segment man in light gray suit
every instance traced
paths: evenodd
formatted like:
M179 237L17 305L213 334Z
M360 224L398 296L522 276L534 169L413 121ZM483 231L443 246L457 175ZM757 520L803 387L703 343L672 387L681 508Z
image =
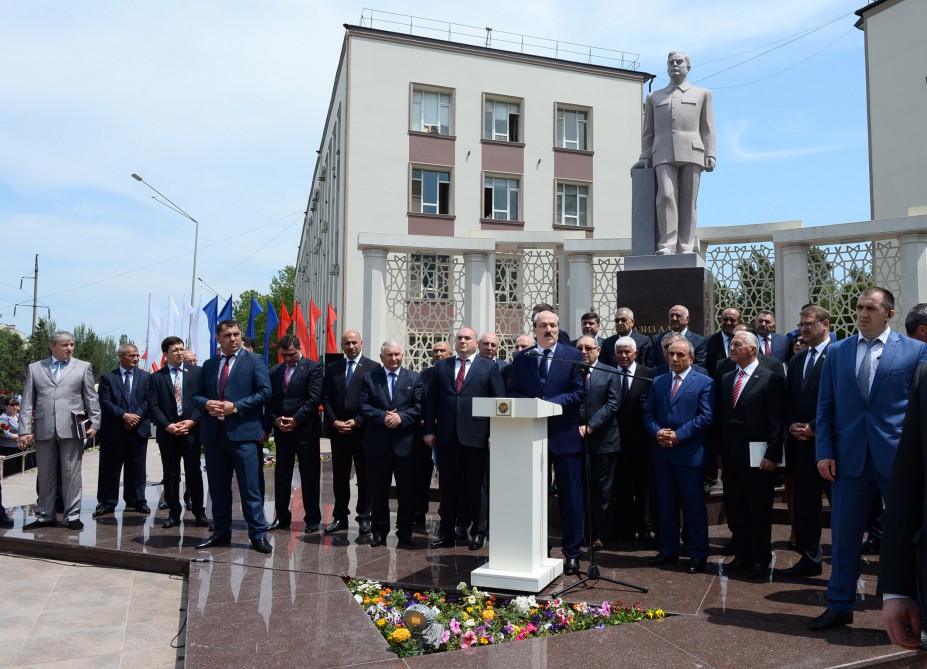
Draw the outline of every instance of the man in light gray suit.
M657 186L656 208L658 235L657 254L694 253L694 236L696 224L696 205L701 171L712 172L716 165L715 137L711 91L705 88L695 87L687 83L687 75L691 68L689 57L682 52L670 52L667 63L670 85L649 94L646 101L642 135L642 152L639 161L631 169L654 167Z
M28 369L23 392L19 444L22 449L35 440L39 495L35 520L23 526L24 531L56 525L55 503L58 475L60 466L65 518L69 529L78 530L84 528L79 516L82 489L81 468L84 440L78 435L77 422L89 419L90 427L86 429L86 438L91 441L100 425L101 413L90 364L72 357L75 344L74 337L70 332L58 331L52 335L49 345L51 357L31 364Z

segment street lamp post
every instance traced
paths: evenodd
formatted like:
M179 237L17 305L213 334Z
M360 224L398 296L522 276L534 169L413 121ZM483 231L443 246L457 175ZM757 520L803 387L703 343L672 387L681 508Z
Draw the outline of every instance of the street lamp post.
M179 206L162 193L155 188L136 173L132 173L131 177L137 181L142 183L158 195L150 195L151 198L186 218L195 224L195 233L192 276L191 283L191 290L190 303L191 309L196 309L195 299L194 301L197 276L198 237L199 229L199 224L197 220L190 215ZM188 328L188 345L193 345L192 336Z

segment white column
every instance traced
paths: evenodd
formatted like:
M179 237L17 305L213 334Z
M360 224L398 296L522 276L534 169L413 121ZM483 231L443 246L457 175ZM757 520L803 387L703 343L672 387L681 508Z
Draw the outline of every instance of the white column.
M900 276L903 295L899 297L903 303L904 313L900 315L901 305L896 305L896 313L899 313L902 321L910 308L919 303L927 302L927 233L916 232L898 235L898 240L900 248Z
M777 329L781 334L793 330L793 324L798 322L799 313L803 305L809 302L809 282L808 277L809 247L805 244L789 244L785 245L777 245L775 249L776 273L776 315Z
M387 317L388 313L387 298L387 259L388 251L384 248L366 248L362 250L363 258L363 271L364 281L362 330L361 334L364 340L364 348L363 353L374 360L378 360L380 346L387 338Z
M464 320L464 325L473 328L479 335L494 328L494 319L490 315L489 291L486 286L489 282L488 263L488 255L484 253L463 253L465 281L465 294L463 314Z
M564 326L575 340L581 333L581 316L588 311L592 305L593 296L592 265L593 255L583 253L572 253L568 255L569 267L569 310L568 319L564 321Z

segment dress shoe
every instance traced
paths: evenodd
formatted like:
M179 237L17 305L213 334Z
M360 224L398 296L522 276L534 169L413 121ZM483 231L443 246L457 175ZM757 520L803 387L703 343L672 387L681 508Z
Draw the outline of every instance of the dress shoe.
M877 537L870 537L862 544L861 551L862 554L871 555L878 555L880 552L882 540Z
M192 510L193 506L191 500L185 500L185 501L184 505L186 510Z
M344 530L346 530L348 526L348 522L347 519L336 518L324 528L324 534L330 534Z
M654 556L647 559L647 564L650 566L661 566L670 563L677 563L679 560L679 554L668 554L660 552Z
M284 530L289 530L291 526L291 522L282 522L278 519L275 519L266 529L267 531Z
M371 538L370 546L375 547L385 545L386 542L385 535L376 533L374 533Z
M108 505L98 505L92 515L94 519L110 514L114 513L115 507Z
M597 551L601 551L605 549L605 543L600 539L598 538L592 541L591 547Z
M433 540L429 543L429 547L434 549L443 548L454 548L456 545L456 540L453 538L440 538L440 537Z
M14 523L13 519L8 516L4 513L5 514L0 515L0 528L8 529L14 527Z
M564 575L578 575L580 572L580 567L579 558L566 558L563 571Z
M686 571L688 574L703 573L706 571L706 560L694 558L691 558L689 562Z
M770 566L759 563L753 563L746 573L747 578L754 579L759 579L768 575Z
M364 535L371 533L372 528L372 524L371 520L367 519L361 519L359 522L359 534Z
M481 533L477 533L469 543L469 550L479 550L483 548L485 540L485 535Z
M828 608L825 612L816 618L808 625L808 629L812 631L822 631L853 623L853 612L836 612Z
M739 557L735 557L734 559L729 562L722 565L723 571L727 573L745 569L749 566L747 562Z
M179 525L179 519L172 517L168 517L162 524L162 529L170 529Z
M83 522L77 519L67 521L67 527L71 530L83 530L84 526Z
M24 525L23 526L22 530L33 530L47 528L56 526L57 522L54 520L38 520L38 519Z
M413 547L416 545L411 533L396 533L398 544L407 547Z
M168 503L165 501L163 501L158 504L157 510L167 510L170 508Z
M210 523L209 519L205 514L195 515L195 527L209 527Z
M252 538L251 543L254 550L260 553L267 554L271 554L273 549L271 545L265 537L258 538Z
M645 548L656 549L658 548L658 543L654 532L646 531L642 532L638 535L638 540Z
M206 549L214 547L227 546L231 545L231 537L228 535L222 535L212 534L202 542L195 546L196 549Z
M150 514L151 510L146 502L140 502L134 506L136 512L144 514Z
M796 564L791 567L783 569L774 569L775 576L790 578L809 577L819 576L822 572L822 566L805 558L801 558Z
M310 535L319 531L319 523L306 523L304 529L304 535Z

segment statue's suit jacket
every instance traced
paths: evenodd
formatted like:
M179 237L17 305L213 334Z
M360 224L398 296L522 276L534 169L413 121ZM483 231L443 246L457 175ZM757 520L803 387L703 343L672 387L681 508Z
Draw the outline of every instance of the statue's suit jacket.
M20 433L31 434L38 441L53 439L56 434L62 439L77 438L74 422L74 415L86 415L94 429L100 429L101 412L90 363L72 357L61 373L58 382L54 381L49 357L29 365L24 385L20 423Z
M716 157L716 141L713 120L712 95L709 89L692 86L685 81L674 96L677 86L672 85L649 94L646 101L642 135L642 148L641 159L650 159L653 166L675 162L694 163L704 167L706 157Z

